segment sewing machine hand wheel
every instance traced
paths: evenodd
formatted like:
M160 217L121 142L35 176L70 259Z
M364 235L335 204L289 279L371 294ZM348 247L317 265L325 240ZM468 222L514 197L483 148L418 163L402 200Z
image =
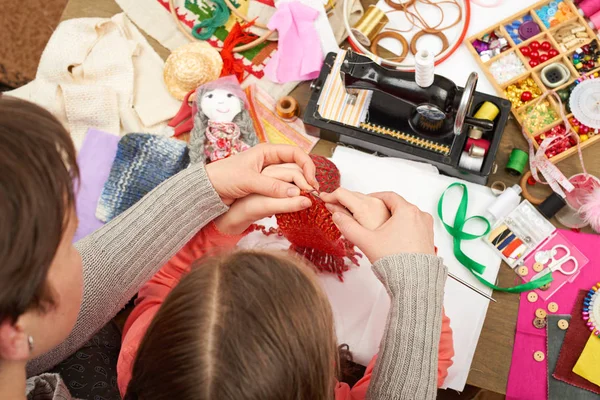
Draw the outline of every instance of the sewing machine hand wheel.
M465 121L467 117L467 114L470 108L475 90L477 84L478 76L476 72L472 72L469 77L465 86L463 92L456 115L454 125L454 134L459 136L462 132Z

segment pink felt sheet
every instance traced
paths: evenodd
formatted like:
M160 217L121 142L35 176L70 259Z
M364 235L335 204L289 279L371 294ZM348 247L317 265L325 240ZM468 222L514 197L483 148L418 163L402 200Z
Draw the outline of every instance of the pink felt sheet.
M540 298L535 303L530 303L527 299L527 293L521 293L520 298L520 304L511 365L508 382L506 400L547 400L547 362L538 362L534 360L533 355L537 350L546 353L546 329L537 329L532 325L536 309L541 308L547 310L548 302L556 302L559 307L558 314L570 314L580 289L589 289L600 280L600 235L578 233L566 230L558 230L589 259L589 264L581 272L573 282L566 284L547 301Z

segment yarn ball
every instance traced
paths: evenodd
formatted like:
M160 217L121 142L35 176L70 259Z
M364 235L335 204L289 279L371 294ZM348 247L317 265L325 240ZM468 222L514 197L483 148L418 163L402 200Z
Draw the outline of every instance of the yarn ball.
M340 182L341 178L339 170L333 162L326 158L318 155L310 155L316 167L316 178L319 184L321 192L331 193L340 187Z
M188 148L185 142L170 138L150 134L132 133L121 138L118 144L117 151L108 179L103 188L96 210L96 216L100 221L108 222L126 210L161 183L188 166L189 162Z
M187 93L208 82L218 79L221 73L223 66L223 62L219 52L206 42L192 42L179 47L170 54L165 63L163 74L164 80L168 90L172 96L179 100L183 100Z
M600 233L600 186L596 186L591 192L583 198L583 204L579 210L580 214L583 216L584 221L590 225L592 229L598 233Z

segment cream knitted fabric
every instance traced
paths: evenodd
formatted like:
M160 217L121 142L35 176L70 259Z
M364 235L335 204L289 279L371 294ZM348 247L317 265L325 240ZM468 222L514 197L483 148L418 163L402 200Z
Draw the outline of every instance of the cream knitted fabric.
M372 267L375 274L384 285L391 299L391 304L383 337L380 345L379 356L375 366L367 394L368 400L427 400L436 398L438 352L442 321L442 308L447 270L441 258L432 255L416 254L400 254L378 260Z
M179 108L179 102L169 95L162 78L163 61L124 14L120 13L109 19L93 18L83 18L64 21L56 29L42 55L35 80L28 84L7 94L32 101L50 110L69 131L78 149L88 128L96 128L110 133L121 134L132 132L160 133L164 131L165 121L173 117Z

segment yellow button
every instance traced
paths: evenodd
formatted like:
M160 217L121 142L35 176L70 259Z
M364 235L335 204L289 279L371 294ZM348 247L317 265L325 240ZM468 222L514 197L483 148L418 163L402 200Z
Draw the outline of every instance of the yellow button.
M546 311L540 308L541 309L537 309L535 313L536 317L542 319L546 318L547 314Z
M538 296L537 293L533 292L529 292L527 296L528 301L532 303L537 301L538 300Z
M545 319L539 318L535 318L533 321L533 323L534 327L538 329L542 329L546 327L547 323Z
M533 356L536 361L540 362L544 361L545 357L545 354L541 351L536 351Z
M535 272L541 272L543 270L544 266L542 263L537 262L535 263L534 263L533 267L532 267Z
M517 269L517 271L518 275L523 276L521 277L527 276L529 272L527 267L526 266L522 266Z
M569 322L567 320L563 319L562 319L558 321L558 326L561 330L565 330L568 329L569 325Z
M559 308L557 303L553 302L552 302L548 304L548 309L549 311L554 313L558 311Z

